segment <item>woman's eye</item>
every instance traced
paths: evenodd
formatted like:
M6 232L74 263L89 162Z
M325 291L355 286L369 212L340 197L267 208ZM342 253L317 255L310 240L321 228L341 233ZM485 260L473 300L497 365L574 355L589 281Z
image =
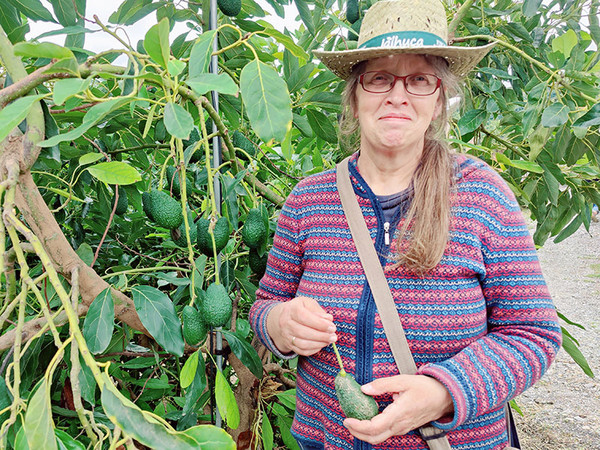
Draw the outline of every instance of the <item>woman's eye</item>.
M380 74L375 74L372 79L373 82L386 82L390 79L389 78L386 74L378 73Z

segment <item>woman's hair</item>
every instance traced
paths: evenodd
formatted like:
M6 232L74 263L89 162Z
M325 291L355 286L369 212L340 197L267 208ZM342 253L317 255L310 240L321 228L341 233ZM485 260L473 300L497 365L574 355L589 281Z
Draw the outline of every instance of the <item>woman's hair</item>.
M451 150L445 138L446 129L448 122L448 100L457 97L460 91L458 78L450 72L447 62L441 57L423 55L427 62L433 67L436 74L442 81L439 100L443 106L437 118L431 124L425 134L424 151L420 162L413 176L414 195L403 225L398 234L398 264L406 267L421 275L431 270L440 262L447 244L450 230L452 195L455 171ZM340 139L343 145L354 151L360 148L360 133L358 120L353 116L356 109L356 90L359 84L358 79L366 66L366 61L355 66L347 82L342 99L343 110L340 122Z

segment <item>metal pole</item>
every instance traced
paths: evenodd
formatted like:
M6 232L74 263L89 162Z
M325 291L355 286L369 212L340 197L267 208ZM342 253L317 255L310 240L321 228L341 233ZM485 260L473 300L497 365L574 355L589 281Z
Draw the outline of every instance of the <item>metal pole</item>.
M216 328L216 370L221 370L223 365L223 359L222 350L223 346L221 328ZM222 161L221 154L221 143L220 136L216 135L213 139L213 167L219 167ZM218 26L217 22L218 14L216 0L210 0L210 13L209 30L215 30ZM215 175L214 180L214 194L218 212L221 213L221 189L219 177ZM212 55L210 65L210 72L218 75L218 55ZM219 101L218 92L212 90L212 106L218 113L219 109ZM222 418L217 407L216 413L215 424L218 428L222 426ZM221 260L218 254L215 263L215 270L220 272ZM215 53L218 49L218 39L216 36L212 46ZM217 129L216 125L213 120L212 132L216 133Z

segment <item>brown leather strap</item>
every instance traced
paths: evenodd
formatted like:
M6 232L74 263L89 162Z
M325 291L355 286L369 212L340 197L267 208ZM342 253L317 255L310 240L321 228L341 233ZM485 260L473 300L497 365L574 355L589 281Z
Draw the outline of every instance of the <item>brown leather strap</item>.
M352 186L350 180L348 166L349 156L336 166L336 181L342 204L362 266L371 290L394 357L400 373L405 374L416 374L416 366L403 329L398 312L369 232ZM451 447L443 431L429 425L418 428L421 435L426 441L431 450L449 450Z

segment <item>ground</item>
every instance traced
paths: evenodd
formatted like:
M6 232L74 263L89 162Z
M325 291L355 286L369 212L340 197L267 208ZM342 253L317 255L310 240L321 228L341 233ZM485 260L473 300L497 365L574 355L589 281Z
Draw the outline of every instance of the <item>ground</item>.
M524 415L515 414L523 450L589 450L600 449L600 379L589 378L565 351L561 350L554 364L540 382L517 398L517 402ZM598 350L600 343L600 223L593 222L588 233L584 228L558 245L549 240L539 252L543 272L558 310L569 319L584 326L585 330L561 322L580 344L580 348L595 375L600 378L600 354Z

